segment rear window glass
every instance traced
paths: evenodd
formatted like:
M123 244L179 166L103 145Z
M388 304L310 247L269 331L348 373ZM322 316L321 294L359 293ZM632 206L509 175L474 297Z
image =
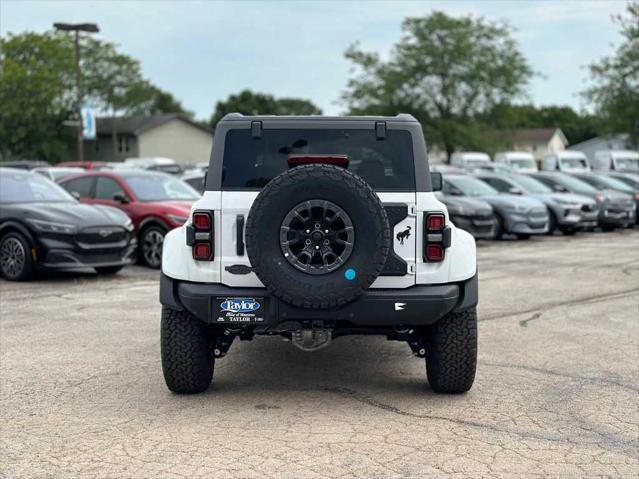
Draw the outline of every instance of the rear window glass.
M271 179L288 169L288 154L303 154L348 155L350 161L348 169L362 177L376 190L398 190L415 191L415 178L412 146L410 133L405 130L387 130L385 140L376 140L375 130L329 129L283 129L275 130L263 129L260 138L253 139L249 129L236 129L227 132L223 165L222 187L226 189L241 188L259 189L266 185Z

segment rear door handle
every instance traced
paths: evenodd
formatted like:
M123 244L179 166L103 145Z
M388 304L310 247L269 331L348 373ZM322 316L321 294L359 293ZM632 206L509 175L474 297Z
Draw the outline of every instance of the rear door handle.
M236 220L236 254L239 256L244 256L244 252L245 248L244 243L244 226L245 220L244 215L237 215Z

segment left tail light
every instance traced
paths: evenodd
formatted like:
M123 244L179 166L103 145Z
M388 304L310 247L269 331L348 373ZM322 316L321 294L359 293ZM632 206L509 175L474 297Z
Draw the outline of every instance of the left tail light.
M440 212L426 212L424 215L424 241L423 260L426 262L442 262L445 258L445 250L450 246L451 240L451 232L450 227L446 226L446 218L444 214Z
M214 257L214 216L212 211L194 211L191 224L186 227L186 239L187 245L191 247L193 258L198 261L213 261Z

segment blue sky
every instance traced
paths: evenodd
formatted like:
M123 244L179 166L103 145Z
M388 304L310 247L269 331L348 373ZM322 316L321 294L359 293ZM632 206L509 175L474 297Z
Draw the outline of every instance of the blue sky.
M400 24L405 17L424 15L434 10L441 10L450 14L482 16L495 21L505 21L516 29L515 38L534 69L544 75L533 78L528 97L535 105L564 104L580 109L585 105L577 94L586 86L587 74L584 66L609 53L620 40L617 26L611 22L611 15L625 11L626 1L502 1L498 0L433 2L429 1L332 1L306 2L284 1L185 1L181 2L159 1L34 1L0 0L0 34L47 30L56 21L89 21L98 23L101 29L100 38L117 43L122 51L140 60L145 75L162 88L171 92L200 118L209 118L217 101L245 88L282 96L309 98L329 114L337 114L344 108L338 101L349 77L350 65L343 57L343 51L358 40L364 49L378 51L385 55L401 35Z

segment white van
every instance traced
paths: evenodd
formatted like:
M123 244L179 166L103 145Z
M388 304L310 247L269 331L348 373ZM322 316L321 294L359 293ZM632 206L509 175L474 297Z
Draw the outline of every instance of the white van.
M635 172L639 171L639 152L627 150L605 150L603 151L597 151L591 164L592 170L609 170Z
M490 164L490 158L488 154L481 152L456 152L452 154L450 161L450 165L465 169L471 169L478 168L484 165Z
M575 172L584 172L591 171L587 158L583 152L567 150L555 153L549 153L544 156L542 166L542 170L552 171Z
M522 173L530 173L539 171L533 155L532 153L519 151L510 151L508 152L499 152L495 155L494 160L495 163L502 164L510 168L514 171Z

